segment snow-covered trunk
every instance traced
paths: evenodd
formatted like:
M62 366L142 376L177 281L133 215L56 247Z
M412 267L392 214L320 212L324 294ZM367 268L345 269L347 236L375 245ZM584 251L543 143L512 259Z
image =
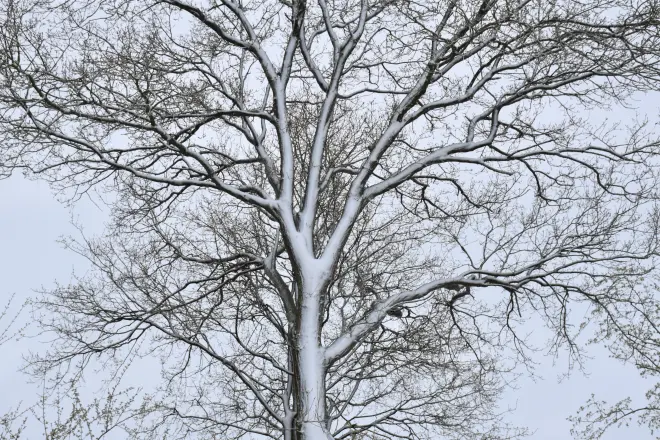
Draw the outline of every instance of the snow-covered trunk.
M320 321L322 290L319 282L315 282L308 286L303 285L303 294L300 312L296 351L295 368L297 376L297 385L294 392L296 401L297 412L296 417L296 425L299 430L300 440L328 440L333 439L327 425L324 353L321 346L320 329Z

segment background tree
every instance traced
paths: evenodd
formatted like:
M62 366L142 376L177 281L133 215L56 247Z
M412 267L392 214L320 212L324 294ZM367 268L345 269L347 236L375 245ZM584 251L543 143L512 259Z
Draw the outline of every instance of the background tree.
M656 381L660 371L660 341L657 325L659 321L660 308L654 303L658 288L657 279L650 279L637 285L631 284L627 288L634 291L640 303L648 304L648 307L638 307L629 311L628 321L624 329L610 328L617 323L601 320L601 330L595 342L605 341L614 357L624 362L632 363L640 372L642 376ZM660 427L660 382L656 382L645 394L646 404L634 405L630 397L610 405L606 402L596 399L595 395L580 409L577 415L570 418L574 425L573 433L580 438L597 440L613 427L628 425L635 422L648 428L653 435ZM619 337L622 331L625 337Z
M12 295L0 312L0 347L12 339L20 336L23 329L22 327L18 325L18 319L25 306L19 306L16 311L11 309L16 308L14 295Z
M102 398L94 398L87 401L82 399L76 387L78 381L73 381L69 387L63 386L58 387L53 394L46 393L45 388L37 403L25 405L29 398L17 406L0 415L0 440L18 440L26 438L30 435L39 435L45 440L102 440L122 429L125 434L131 434L131 428L141 417L149 413L146 399L141 406L134 405L141 390L118 390L119 382L110 383L107 394ZM11 340L25 340L24 331L29 327L21 319L26 303L16 306L14 294L0 312L0 348Z
M242 1L10 0L2 13L0 76L0 162L5 175L21 168L78 197L96 188L113 208L106 236L68 243L92 262L95 272L44 295L37 307L38 321L59 340L49 352L31 361L36 373L65 370L75 377L99 360L109 372L133 358L161 356L163 383L149 408L150 420L134 436L303 439L510 438L519 432L508 430L494 410L503 375L534 353L518 329L530 316L552 329L551 351L567 349L573 361L581 360L580 331L593 319L637 347L636 329L656 329L656 294L640 299L629 284L653 270L658 251L657 160L660 145L651 121L593 121L588 112L630 105L639 94L657 89L660 77L659 7L655 1L446 0ZM583 305L595 313L584 320L570 312Z
M132 428L143 413L136 409L134 403L138 394L133 390L120 391L113 389L102 398L95 398L88 401L82 399L77 389L62 389L53 395L42 395L37 403L27 408L18 408L0 416L0 440L16 440L32 438L37 435L45 440L98 440L110 438L128 438L132 433Z

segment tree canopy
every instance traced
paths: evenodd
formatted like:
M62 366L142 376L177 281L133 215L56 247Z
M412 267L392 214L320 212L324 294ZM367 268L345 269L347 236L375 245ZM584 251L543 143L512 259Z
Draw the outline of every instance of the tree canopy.
M656 0L156 0L9 0L0 8L0 175L20 170L46 181L74 199L95 190L112 209L106 234L67 243L91 262L95 271L44 294L35 305L37 321L57 342L30 362L35 373L80 378L92 362L102 362L109 375L121 371L133 358L156 357L162 360L162 388L137 410L145 419L131 434L138 438L371 439L510 439L523 432L507 426L496 406L510 370L531 362L535 351L519 327L530 320L551 330L550 352L566 351L578 363L585 345L580 333L595 326L599 338L616 341L622 357L657 366L658 296L644 281L654 274L659 249L658 172L660 145L656 114L630 121L597 115L629 106L660 85L660 6Z

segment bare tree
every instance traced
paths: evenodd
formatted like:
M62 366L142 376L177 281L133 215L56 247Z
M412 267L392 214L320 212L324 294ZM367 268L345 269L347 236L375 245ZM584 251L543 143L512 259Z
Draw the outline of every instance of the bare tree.
M15 295L12 295L0 312L0 346L15 338L19 337L22 333L23 327L19 325L18 320L19 317L24 308L24 305L17 306L17 310L12 310L12 304L15 308Z
M139 393L132 390L119 391L114 387L102 398L95 398L90 401L83 400L76 388L60 389L54 395L41 395L37 403L26 408L18 408L0 416L0 440L18 440L26 438L32 438L36 435L45 440L99 440L109 438L121 431L122 439L131 434L130 423L140 419L141 413L133 409L133 404Z
M632 312L657 307L657 295L641 300L628 285L653 270L658 252L657 168L660 146L652 121L595 121L588 113L619 108L658 88L660 78L660 7L655 0L437 0L189 0L12 0L3 11L0 69L0 162L5 175L21 168L78 197L91 190L105 191L113 213L106 236L68 243L96 267L94 274L46 294L39 305L41 325L58 337L50 352L31 363L41 373L64 367L75 376L98 358L109 368L122 368L126 358L161 356L163 385L151 409L153 422L134 435L174 438L379 439L510 438L519 434L504 427L495 408L505 373L534 354L518 327L526 319L538 319L554 332L550 350L568 349L572 360L580 362L580 330L591 320L608 323L607 330L638 344L632 335L639 326L657 329L654 314ZM595 312L583 322L570 311L583 303Z
M657 324L660 319L660 308L654 303L658 288L657 278L638 284L631 283L626 287L634 292L640 303L647 306L630 309L623 329L616 328L619 322L607 319L601 321L601 330L598 335L597 342L605 341L614 358L634 365L642 376L656 381L660 373L660 339ZM573 432L577 437L590 440L597 440L613 427L627 426L632 423L648 428L652 434L656 434L660 428L660 382L656 382L645 394L646 404L634 405L630 396L612 405L598 399L594 396L579 410L577 415L569 418L574 424Z
M79 391L76 387L78 381L74 381L67 386L61 386L55 389L53 394L47 393L45 388L36 403L29 405L24 401L0 415L0 440L19 440L38 433L44 440L101 440L121 430L130 435L135 422L140 422L149 411L146 399L140 407L133 404L141 393L139 389L119 390L120 380L109 383L103 398L95 398L88 401L81 398ZM27 303L16 306L13 294L0 312L0 347L12 340L20 341L26 338L24 332L29 326L20 319Z

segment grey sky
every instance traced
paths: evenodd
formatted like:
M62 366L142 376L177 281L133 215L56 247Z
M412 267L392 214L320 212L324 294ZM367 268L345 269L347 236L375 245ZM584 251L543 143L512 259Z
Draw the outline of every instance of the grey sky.
M64 282L68 281L74 268L78 274L84 272L87 266L85 261L56 242L59 236L77 234L70 221L72 214L90 232L101 231L104 218L103 213L91 203L84 200L77 204L72 212L56 200L55 196L45 183L26 180L19 176L0 182L0 274L2 281L1 296L6 297L15 292L19 301L28 298L36 288L52 286L55 279ZM526 378L519 381L519 388L506 393L503 405L518 408L510 417L511 423L525 425L536 431L532 440L570 439L570 425L565 419L576 411L580 404L587 400L592 392L599 398L613 402L629 395L640 402L649 386L631 366L624 366L608 358L605 350L593 349L594 360L587 362L588 378L576 371L572 376L559 383L557 378L566 371L566 359L557 359L554 367L552 358L537 358L540 363L537 373L545 379L535 382ZM26 404L34 402L39 388L37 384L29 384L26 376L18 371L23 354L30 350L42 350L46 346L33 339L19 342L11 342L1 348L2 360L0 364L0 412L22 401ZM611 431L604 439L609 440L625 439L652 440L653 436L647 431L634 425L627 428ZM135 371L135 377L149 377L148 371Z

